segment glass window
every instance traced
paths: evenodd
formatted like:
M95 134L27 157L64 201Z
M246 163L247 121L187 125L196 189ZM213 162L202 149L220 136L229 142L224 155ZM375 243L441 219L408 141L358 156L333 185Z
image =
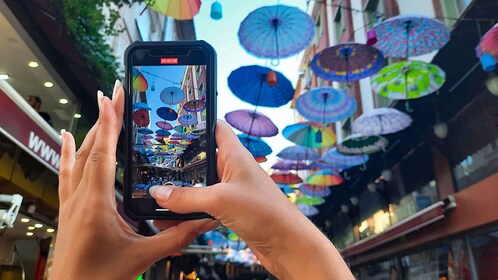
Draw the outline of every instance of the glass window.
M341 10L342 9L338 8L334 20L334 30L335 42L340 42L340 39L345 31L345 22L344 18L341 14Z
M365 6L365 18L367 30L371 28L377 23L381 22L383 20L385 12L384 5L384 1L376 0L369 0Z
M395 260L387 260L367 265L361 268L355 273L356 279L363 280L369 280L399 279L397 275L398 275L394 264Z
M315 26L315 30L316 46L317 48L320 44L320 41L323 34L323 30L321 20L321 16L322 15L318 14L316 19ZM321 10L319 10L318 13L321 13Z
M498 279L498 269L496 268L498 263L498 231L493 231L486 234L473 237L470 240L477 272L479 279Z

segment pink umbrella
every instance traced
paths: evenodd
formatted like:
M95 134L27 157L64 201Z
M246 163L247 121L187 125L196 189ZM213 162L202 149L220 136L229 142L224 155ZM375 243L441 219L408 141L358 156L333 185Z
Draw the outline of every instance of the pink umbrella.
M261 113L251 110L238 110L227 113L225 116L226 121L235 128L246 134L259 137L269 137L274 136L278 134L278 129L272 121L266 116Z
M165 130L169 130L173 129L173 126L169 123L165 121L160 121L156 122L156 125L160 128Z

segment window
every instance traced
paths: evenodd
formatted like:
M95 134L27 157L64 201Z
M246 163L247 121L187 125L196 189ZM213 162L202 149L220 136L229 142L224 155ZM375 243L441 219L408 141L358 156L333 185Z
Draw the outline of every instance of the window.
M365 21L367 29L367 30L374 27L374 25L380 22L384 19L385 10L384 5L384 1L376 0L369 0L365 6Z
M316 44L315 44L317 48L319 47L321 38L323 34L323 31L321 19L321 15L319 14L318 15L315 24L315 32ZM321 12L321 10L319 10L318 13L322 13Z
M345 31L345 22L344 18L341 13L341 10L340 3L334 18L334 30L335 42L340 42L340 40L342 36Z
M200 66L196 66L196 80L198 81L200 77L202 70L201 71L201 66L199 65Z
M198 98L201 98L204 94L204 85L202 82L199 86L198 91Z

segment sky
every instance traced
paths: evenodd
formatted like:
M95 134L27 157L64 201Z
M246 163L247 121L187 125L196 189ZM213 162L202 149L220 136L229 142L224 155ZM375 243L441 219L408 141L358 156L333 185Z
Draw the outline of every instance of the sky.
M266 66L280 72L290 80L295 88L299 72L298 68L300 59L299 55L281 59L278 66L272 66L270 61L253 56L245 51L239 43L237 34L240 24L250 12L263 6L274 5L278 2L283 5L297 7L304 11L306 10L306 0L285 0L277 1L254 0L248 1L220 0L223 10L223 18L219 20L210 19L210 8L214 0L204 0L198 15L194 18L197 40L204 40L213 46L217 53L218 63L218 112L218 118L224 120L225 114L233 110L246 109L254 109L253 105L242 101L232 93L228 87L227 80L230 73L241 66L254 65ZM294 144L283 137L281 133L284 127L294 122L294 114L289 103L278 108L272 108L258 107L258 111L271 118L279 130L279 135L272 137L264 137L263 140L269 144L273 151L271 155L267 156L268 161L261 164L264 169L269 169L276 159L276 154L284 148ZM234 129L237 134L241 132Z

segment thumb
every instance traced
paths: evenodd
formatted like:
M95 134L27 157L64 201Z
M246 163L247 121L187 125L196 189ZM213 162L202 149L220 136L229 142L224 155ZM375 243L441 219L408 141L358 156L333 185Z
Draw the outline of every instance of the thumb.
M149 189L150 194L161 207L169 209L174 212L181 214L199 212L204 212L213 216L213 205L216 205L215 200L217 199L216 190L214 186L200 188L165 186L159 185L161 186L154 186Z

